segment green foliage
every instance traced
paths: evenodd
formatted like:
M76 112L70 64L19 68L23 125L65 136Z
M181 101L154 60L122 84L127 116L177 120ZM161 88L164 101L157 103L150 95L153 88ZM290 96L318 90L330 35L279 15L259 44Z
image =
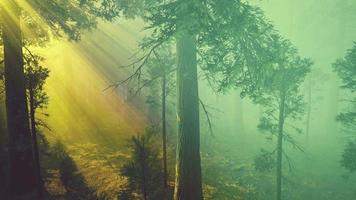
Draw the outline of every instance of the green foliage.
M349 142L345 148L343 153L342 155L341 164L343 167L351 172L355 172L356 170L356 143L354 142Z
M336 120L343 124L346 129L346 132L351 132L351 140L346 146L342 155L341 165L345 168L352 172L356 171L356 159L355 161L356 153L356 145L354 141L355 137L354 131L356 127L356 100L355 96L356 88L356 44L355 42L353 48L347 50L346 56L342 59L338 59L333 65L334 70L338 75L341 78L343 85L340 87L346 90L349 97L345 100L348 105L346 109L336 117Z
M343 125L351 130L355 129L356 123L356 99L354 95L356 91L356 43L355 43L352 49L349 49L345 57L341 59L338 59L333 65L334 70L338 75L341 79L343 84L341 87L351 94L350 97L352 97L344 100L349 104L348 108L345 112L341 113L337 116L337 120L342 123L343 123Z
M80 30L85 29L90 29L96 26L97 22L97 16L106 20L110 20L117 16L119 11L112 0L44 0L29 0L28 3L36 12L39 18L46 21L46 25L51 29L49 30L57 36L62 36L64 32L70 39L76 40L80 39ZM31 16L35 18L37 16Z
M152 143L151 136L147 135L140 136L132 137L131 149L132 147L131 157L130 161L124 165L121 169L121 174L127 178L128 182L127 187L120 192L119 196L122 198L125 196L129 199L135 199L154 200L163 198L163 189L159 186L161 185L163 186L162 172L161 165L161 161L158 156L158 152L156 148Z
M268 45L272 39L274 32L273 27L264 16L263 12L258 8L249 4L245 1L231 0L211 0L207 1L197 0L161 1L141 0L142 9L141 16L148 24L146 28L152 33L148 39L144 40L141 44L143 51L148 51L156 48L162 44L179 35L183 32L188 32L197 36L197 49L200 65L205 72L205 76L213 86L219 91L223 91L229 88L234 87L243 86L243 93L253 90L256 86L256 82L262 74L264 68L271 56Z
M199 49L200 60L206 75L209 81L216 90L223 92L230 88L240 87L244 97L248 92L255 90L260 81L262 76L270 61L271 54L269 45L275 32L272 26L265 17L262 11L258 8L239 1L223 1L223 3L215 2L212 8L213 12L209 15L212 19L211 24L198 38L200 48Z
M337 60L333 65L334 70L338 75L341 79L343 83L342 88L345 89L349 90L352 92L356 92L356 44L355 42L353 48L347 50L346 56L343 58Z
M249 95L255 103L262 105L264 109L263 115L260 120L259 129L264 132L270 132L273 136L277 134L279 122L279 113L282 105L281 104L282 99L284 99L284 105L283 121L292 120L290 121L301 120L303 115L305 106L303 97L300 93L300 87L303 82L305 77L310 70L312 63L310 59L304 59L298 56L297 50L292 46L290 42L281 38L276 36L273 46L270 46L273 52L274 57L270 67L271 68L266 69L262 81L262 85L251 93ZM296 149L301 149L292 138L288 131L284 135L284 139L293 145ZM302 132L299 128L291 124L288 128L289 128L298 133Z
M218 150L214 149L219 147L212 144L209 147L209 152L202 153L202 161L204 166L202 169L204 185L203 184L204 194L204 199L211 200L219 199L220 200L228 200L232 199L241 200L255 200L258 192L256 189L256 181L258 181L258 178L254 172L253 166L240 159L234 158L225 153L221 155Z
M254 165L256 170L262 172L269 172L275 167L276 163L276 161L274 152L270 152L264 149L261 149L260 155L256 156L254 160Z

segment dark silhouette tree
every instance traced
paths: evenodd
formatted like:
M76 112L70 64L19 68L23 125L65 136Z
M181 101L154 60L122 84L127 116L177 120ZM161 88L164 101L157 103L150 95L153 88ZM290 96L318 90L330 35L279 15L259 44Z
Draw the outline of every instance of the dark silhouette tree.
M121 168L121 174L128 178L128 182L127 187L121 193L120 195L123 199L125 195L127 199L137 199L148 200L163 199L163 197L165 192L162 187L157 187L157 183L162 182L162 169L160 164L160 160L158 156L158 152L151 139L151 135L146 134L145 135L133 137L131 146L132 144L131 160Z
M29 120L29 114L26 97L23 52L23 48L24 42L23 37L24 33L21 28L21 19L22 15L32 16L30 18L39 18L45 21L48 28L55 34L59 36L64 32L71 39L80 39L80 29L89 29L95 27L97 16L109 19L117 15L116 8L110 8L110 1L84 1L80 0L52 1L42 1L38 0L20 1L5 0L0 3L1 10L2 34L2 38L4 53L4 62L5 68L4 73L5 79L7 122L9 141L10 174L9 193L9 198L14 200L24 198L35 198L38 183L35 174L35 163L33 158ZM33 11L25 10L29 7L32 7ZM44 26L38 25L37 28Z
M44 89L44 85L49 75L49 69L42 67L40 63L43 59L42 57L36 56L31 53L31 54L25 56L25 73L26 87L30 119L30 124L32 140L34 156L36 167L36 175L38 180L39 186L39 192L40 198L43 198L43 180L41 175L40 152L38 143L40 138L39 137L43 138L43 136L40 136L38 130L38 126L42 126L47 127L45 123L41 119L37 117L36 111L45 109L48 103L48 97ZM46 116L48 114L43 114Z
M346 103L345 110L337 116L336 120L342 124L345 132L349 134L349 140L347 145L343 153L341 162L342 166L350 171L355 171L356 167L356 144L355 135L354 131L356 127L356 99L355 95L356 89L356 43L354 43L353 47L347 51L345 57L337 60L333 65L334 70L338 75L342 81L342 85L341 88L344 89L347 95L347 98L342 100Z
M20 25L20 9L15 1L1 1L2 25L2 34L4 50L5 78L6 102L7 124L9 139L10 176L10 181L9 185L10 191L10 199L26 198L33 199L35 198L37 186L35 172L34 174L35 167L32 152L32 145L30 135L30 131L25 90L25 81L23 65L22 36Z

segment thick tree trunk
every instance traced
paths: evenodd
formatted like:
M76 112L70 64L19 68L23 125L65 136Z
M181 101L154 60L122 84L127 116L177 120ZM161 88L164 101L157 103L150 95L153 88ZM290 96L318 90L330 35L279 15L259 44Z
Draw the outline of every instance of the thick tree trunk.
M31 74L29 74L29 97L30 117L30 121L32 136L33 147L36 171L37 178L38 188L39 199L43 199L43 184L41 175L41 171L40 158L38 145L37 134L35 114L34 95L34 87L32 82L33 75Z
M164 195L164 199L167 200L168 198L168 179L167 160L167 143L166 124L166 72L164 69L162 76L162 120L162 141L163 161L163 179Z
M10 200L25 199L35 199L37 184L35 173L35 166L32 151L31 137L28 116L29 118L25 90L25 81L23 65L22 38L20 24L20 10L14 1L10 0L2 0L3 33L4 53L5 75L6 104L7 120L7 124L9 139L10 180L9 186Z
M285 94L286 93L282 92L280 101L281 100L279 108L279 117L278 134L277 153L277 182L277 192L276 197L277 195L277 200L281 200L282 192L282 167L283 147L283 133L284 125L285 101Z
M196 46L196 36L191 34L184 32L177 36L177 54L178 58L177 75L178 112L178 134L177 149L176 172L175 192L174 199L177 200L199 200L203 199L202 192L201 162L200 153L200 139L199 116L199 103L198 90L197 69Z

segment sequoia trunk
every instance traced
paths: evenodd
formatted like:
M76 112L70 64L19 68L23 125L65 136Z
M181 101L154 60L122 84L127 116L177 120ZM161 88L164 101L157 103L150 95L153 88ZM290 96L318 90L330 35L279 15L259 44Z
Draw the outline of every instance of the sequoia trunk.
M177 73L177 78L178 112L177 116L178 120L178 132L176 170L176 179L174 200L199 200L203 199L202 192L201 162L200 153L200 139L199 116L199 107L198 86L197 69L196 46L196 36L184 31L183 33L176 37L177 43L177 54L178 58Z
M22 38L20 24L20 10L14 1L10 0L2 1L3 35L4 54L5 74L6 106L7 118L7 124L9 139L10 180L9 186L10 200L23 199L35 199L37 184L35 172L35 166L32 151L31 135L30 131L28 110L25 89L25 81L23 65Z

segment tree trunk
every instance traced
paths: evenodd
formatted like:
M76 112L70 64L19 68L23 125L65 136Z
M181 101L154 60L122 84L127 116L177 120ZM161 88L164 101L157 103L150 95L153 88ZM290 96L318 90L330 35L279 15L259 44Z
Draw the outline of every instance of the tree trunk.
M308 144L309 140L310 124L311 116L312 100L312 74L309 74L308 85L308 101L307 110L306 133L306 144Z
M147 177L146 172L146 166L147 164L146 159L148 155L146 155L145 138L142 137L142 144L141 161L141 167L142 173L141 171L142 179L142 187L143 199L146 200L147 200L147 190L146 175Z
M282 92L280 101L281 100L279 108L279 116L278 135L277 154L277 196L277 200L281 200L282 190L282 167L283 147L283 131L284 125L285 101L285 94L286 93Z
M202 191L201 163L200 152L199 107L197 71L196 44L196 36L183 31L182 33L177 36L177 54L178 58L177 73L177 82L178 110L177 108L178 128L177 155L176 166L176 174L175 191L174 200L203 200Z
M5 197L7 196L8 176L8 165L9 163L8 158L7 143L8 145L6 126L5 114L4 110L5 110L4 102L0 99L0 197ZM2 94L0 94L2 99Z
M168 198L168 179L167 160L167 143L166 124L166 72L164 68L163 71L164 69L162 76L162 118L162 141L163 161L163 179L164 195L164 199L167 200Z
M34 91L33 80L32 82L33 75L31 74L29 74L29 93L30 121L32 136L33 147L36 171L38 185L38 189L39 199L43 199L43 184L41 175L41 171L40 158L38 145L37 134L35 114L34 95Z
M13 0L2 0L3 34L4 53L5 75L6 104L7 118L7 124L9 139L10 180L9 186L10 200L25 199L35 199L37 186L36 185L35 166L32 151L31 136L28 116L29 118L25 89L25 81L23 65L22 38L20 24L20 9Z

